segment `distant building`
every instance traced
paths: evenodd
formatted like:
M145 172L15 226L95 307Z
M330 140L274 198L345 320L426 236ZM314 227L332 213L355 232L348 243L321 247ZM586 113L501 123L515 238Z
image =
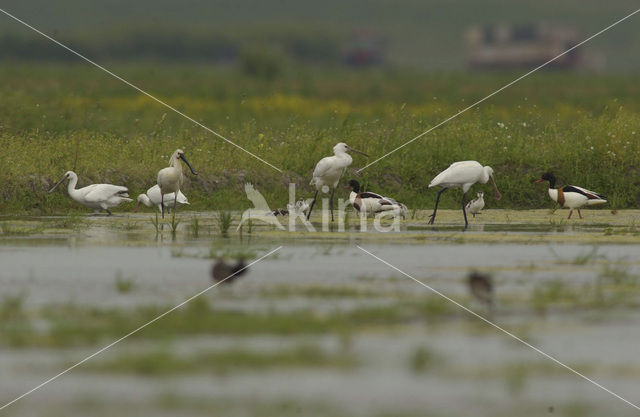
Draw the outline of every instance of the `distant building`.
M383 64L382 41L379 35L375 32L363 30L353 32L345 48L344 57L345 63L350 66L359 67L377 66Z
M468 29L465 34L467 50L467 64L472 68L504 68L535 67L555 57L580 42L582 38L580 32L573 28L565 26L541 24L531 24L518 26L498 25L487 26L483 28L475 27ZM549 65L553 67L568 68L577 68L583 66L586 61L581 48L576 49L559 58Z

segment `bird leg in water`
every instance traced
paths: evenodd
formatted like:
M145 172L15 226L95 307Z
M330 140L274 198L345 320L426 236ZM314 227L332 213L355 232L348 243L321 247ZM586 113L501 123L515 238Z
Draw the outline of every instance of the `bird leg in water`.
M163 220L164 218L164 208L163 195L164 195L161 187L160 186L161 202L161 213Z
M178 190L174 192L174 208L173 206L174 214L175 214L177 210L177 192L180 190Z
M333 188L331 194L330 199L330 203L331 219L332 223L334 221L333 206L333 200L334 196L335 188Z
M577 209L579 216L579 218L582 219L584 218L582 217L580 209L579 208Z
M311 213L316 202L317 197L318 193L318 189L315 194L312 202L309 208L307 216L307 220L309 220Z
M465 203L466 205L465 198L466 194L467 193L463 192L462 201L462 211L464 216L465 224L465 230L468 226L467 215L466 216Z
M573 209L570 209L570 211L567 219L570 219L572 215L573 211Z
M108 216L111 216L112 214L109 209L106 209L106 211L108 214Z
M437 193L436 201L433 213L429 216L430 218L428 224L433 224L435 219L439 201L441 194L447 190L447 188L444 188Z

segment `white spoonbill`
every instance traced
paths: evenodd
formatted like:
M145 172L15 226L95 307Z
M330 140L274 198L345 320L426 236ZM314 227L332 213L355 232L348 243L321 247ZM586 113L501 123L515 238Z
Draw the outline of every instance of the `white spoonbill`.
M603 204L607 202L606 197L589 190L576 186L568 185L561 188L555 189L556 179L553 173L547 172L542 175L536 182L536 184L547 180L550 184L548 191L550 198L558 203L561 207L570 209L568 219L570 219L574 209L577 209L580 219L582 219L580 208L584 206Z
M197 173L187 160L182 150L179 149L174 152L169 161L169 167L161 169L158 173L157 179L157 183L160 189L161 195L161 201L160 206L163 219L164 217L164 194L170 193L174 193L174 211L177 207L178 195L184 179L183 174L181 160L185 162L191 171L193 175L197 175Z
M141 204L143 204L148 207L152 207L156 206L162 213L162 209L160 205L162 200L164 203L164 207L168 209L176 205L176 201L174 201L175 195L174 193L168 193L161 197L160 188L157 184L147 190L145 194L139 194L137 198L138 203L135 211L137 212ZM185 195L181 191L177 191L177 205L179 206L184 205L189 203Z
M493 169L488 166L482 166L478 161L460 161L452 164L445 170L436 176L431 182L428 187L439 186L443 188L438 192L434 210L428 223L433 224L436 214L440 197L443 192L450 188L462 188L463 193L461 206L465 222L465 229L468 225L465 207L465 195L472 185L478 182L485 184L490 181L494 189L495 198L499 200L501 197L493 178Z
M72 171L67 171L61 180L50 189L49 193L53 192L64 180L69 179L68 188L68 194L73 200L87 207L94 209L95 211L104 210L110 215L112 214L109 209L117 206L124 202L134 201L129 198L127 187L108 184L94 184L78 189L75 188L78 181L78 175Z
M398 202L394 199L390 198L371 192L360 192L360 185L358 181L352 179L344 188L351 188L352 190L349 197L349 202L359 213L370 214L374 215L380 213L393 211L394 216L400 215L403 219L406 217L407 207L403 204Z
M352 162L352 157L346 152L350 151L358 153L368 157L368 155L362 152L352 148L342 142L337 144L333 148L334 156L325 157L320 160L315 167L310 184L316 186L316 191L307 214L307 220L309 219L319 191L327 193L331 187L330 207L332 220L334 220L333 213L333 199L334 193L340 179L348 167Z
M483 197L483 192L478 192L477 194L477 198L469 202L466 206L466 211L470 213L475 217L476 214L480 214L481 210L484 208L485 204Z

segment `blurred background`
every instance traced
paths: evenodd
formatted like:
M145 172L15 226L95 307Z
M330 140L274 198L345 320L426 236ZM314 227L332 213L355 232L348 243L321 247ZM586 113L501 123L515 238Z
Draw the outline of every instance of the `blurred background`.
M393 2L384 0L324 1L296 0L260 1L194 1L180 2L157 0L95 2L76 0L53 2L42 0L28 1L6 0L1 7L99 61L111 60L130 61L145 60L199 62L220 65L241 65L244 70L257 75L273 76L287 67L312 66L374 66L431 70L462 70L470 67L501 68L528 66L547 59L630 12L638 4L632 0L620 0L607 3L607 8L598 0L534 1L490 0L486 1L406 0ZM604 71L627 71L640 69L640 56L627 53L640 47L640 35L633 24L626 24L594 41L588 52L578 51L557 64L563 67ZM47 40L6 19L0 21L0 59L76 60L61 48L53 48Z

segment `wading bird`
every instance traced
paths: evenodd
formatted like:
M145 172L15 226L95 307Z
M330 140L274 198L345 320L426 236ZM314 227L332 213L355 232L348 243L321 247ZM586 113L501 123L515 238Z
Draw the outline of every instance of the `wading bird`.
M469 202L466 206L466 211L470 213L475 217L476 214L480 214L481 210L484 208L485 204L483 197L483 192L478 192L477 194L477 198Z
M548 193L551 199L557 202L561 207L570 209L568 219L571 218L573 210L577 209L580 219L583 218L580 211L580 207L607 203L606 197L589 190L576 186L568 185L561 188L555 189L556 179L553 173L547 172L542 175L536 182L537 183L548 181L550 186Z
M174 193L174 211L177 207L178 195L184 179L182 168L181 160L185 162L191 171L193 175L197 175L197 173L187 160L182 150L179 149L174 152L169 161L169 167L161 169L158 173L157 178L157 183L160 189L161 195L160 201L161 199L160 207L163 219L164 217L164 194L170 193Z
M340 179L348 167L352 162L352 157L346 152L350 151L358 153L368 157L368 155L350 147L344 143L339 143L333 147L334 156L325 157L320 160L315 167L310 185L315 185L316 191L307 214L307 220L309 219L317 198L319 190L326 194L331 188L330 206L332 221L334 220L333 211L333 201L334 193Z
M218 259L214 264L212 268L211 273L213 281L217 283L222 282L222 284L229 284L231 283L240 276L246 273L248 270L244 261L245 260L239 260L234 264L229 264L225 262L221 259Z
M499 200L501 197L493 178L493 169L488 166L482 166L478 161L460 161L452 164L445 170L436 176L431 182L428 187L442 186L442 188L437 194L434 211L430 216L429 224L433 224L435 219L440 197L443 192L450 188L462 188L463 193L461 206L465 222L465 229L468 225L465 207L466 203L465 198L466 193L472 185L478 182L485 184L490 181L494 189L495 198Z
M95 211L104 210L110 215L112 214L109 209L117 206L124 202L134 201L129 198L127 187L108 184L94 184L78 189L75 188L78 181L78 175L72 171L67 171L59 182L54 185L49 191L49 193L53 192L63 181L69 179L68 188L68 194L73 200L87 207L94 209Z
M344 188L346 189L351 188L352 190L349 197L350 204L360 213L367 215L373 215L384 212L390 212L397 216L398 215L404 219L406 216L407 208L404 204L400 203L393 199L371 192L360 192L360 185L358 181L352 179Z
M142 204L148 207L152 207L156 206L160 212L162 212L161 201L164 203L164 207L168 210L176 205L179 206L184 205L188 205L189 203L185 195L180 191L177 192L177 203L175 200L175 193L168 193L161 197L161 195L159 186L157 184L147 190L145 194L139 194L137 198L138 203L135 211L137 212Z
M279 208L273 211L272 210L272 214L276 216L281 215L283 216L293 214L306 215L311 203L312 199L305 200L301 198L294 204L289 203L286 205L286 209Z
M493 285L491 276L474 271L469 274L468 283L469 289L471 293L475 298L484 303L489 307L491 307L493 303Z

